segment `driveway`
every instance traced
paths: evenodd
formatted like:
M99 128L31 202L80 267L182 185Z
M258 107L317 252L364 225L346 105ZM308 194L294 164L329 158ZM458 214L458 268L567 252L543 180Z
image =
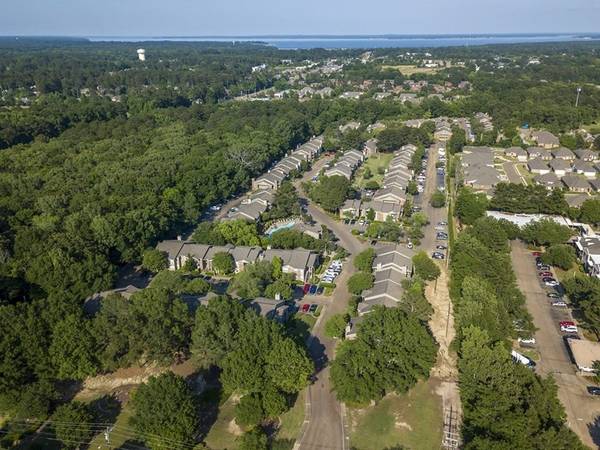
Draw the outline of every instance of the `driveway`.
M518 170L515 162L504 162L503 165L504 170L510 183L521 184L527 184L525 180L521 175Z
M561 334L558 327L558 322L562 320L570 320L571 316L568 309L552 307L546 295L546 291L539 282L534 258L522 242L511 242L511 249L512 263L516 274L519 287L526 297L526 307L533 317L534 324L538 329L535 334L537 350L540 354L540 360L537 364L537 373L543 376L553 374L559 389L558 396L565 408L568 426L578 435L585 444L596 449L600 443L600 428L594 423L600 417L600 399L590 396L586 390L586 385L591 384L589 379L576 375L576 370L571 361Z

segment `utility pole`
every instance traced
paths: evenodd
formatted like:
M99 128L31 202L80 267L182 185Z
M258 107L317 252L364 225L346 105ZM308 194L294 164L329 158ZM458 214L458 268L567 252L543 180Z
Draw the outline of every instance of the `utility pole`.
M578 105L579 99L580 98L580 94L582 90L581 86L580 88L579 86L577 89L577 94L575 106L577 109Z

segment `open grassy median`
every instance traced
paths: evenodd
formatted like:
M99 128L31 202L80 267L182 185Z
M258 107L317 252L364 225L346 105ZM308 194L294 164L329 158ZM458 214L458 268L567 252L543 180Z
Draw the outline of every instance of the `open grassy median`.
M379 450L399 446L414 449L439 449L442 438L443 417L441 399L435 392L437 382L430 380L426 382L420 382L406 394L400 395L390 394L376 404L363 409L348 408L348 422L350 426L350 440L352 448L359 450Z

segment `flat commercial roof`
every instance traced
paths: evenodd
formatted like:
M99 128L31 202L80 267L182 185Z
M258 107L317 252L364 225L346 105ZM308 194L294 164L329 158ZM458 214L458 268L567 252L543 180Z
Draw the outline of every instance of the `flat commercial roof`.
M574 339L567 339L570 348L576 364L581 371L592 372L593 361L600 360L600 343L581 339L582 340Z

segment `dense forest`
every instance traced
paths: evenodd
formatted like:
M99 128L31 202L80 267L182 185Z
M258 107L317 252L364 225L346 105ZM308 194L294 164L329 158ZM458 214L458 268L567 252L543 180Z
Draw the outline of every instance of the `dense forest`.
M312 368L302 348L280 329L221 300L213 308L193 317L179 297L193 281L197 292L201 282L159 276L151 287L134 295L125 307L120 297L110 297L93 318L83 313L82 304L89 295L112 288L120 267L142 261L143 254L159 240L191 232L206 209L245 191L256 177L296 146L323 132L327 151L362 146L366 126L381 120L397 125L408 119L445 116L470 117L479 110L493 115L495 129L509 141L523 122L562 133L599 120L600 103L598 47L594 45L503 46L439 50L439 57L464 59L467 64L413 77L434 83L470 81L472 88L449 101L426 97L418 104L368 98L355 101L337 98L287 99L267 102L235 101L240 94L289 85L280 75L287 67L353 58L336 77L311 74L306 78L336 85L337 90L351 88L362 79L404 81L406 77L382 65L393 63L399 49L376 50L372 65L356 61L362 50L332 51L321 50L283 51L256 43L143 43L149 59L138 62L135 43L92 43L84 40L0 39L0 328L0 412L45 417L57 404L56 383L126 367L142 360L164 364L211 346L231 388L243 387L250 394L243 407L255 413L249 423L277 415L307 380ZM504 344L509 332L489 318L498 314L531 326L509 265L506 246L507 230L479 218L488 201L467 193L458 213L471 218L472 230L463 234L456 244L452 293L459 306L462 355ZM502 186L491 205L510 212L516 195L532 210L550 209L575 215L560 195ZM423 331L423 339L432 340L419 323L401 311L374 314L371 334L344 350L348 356L378 339L376 320L404 323L396 337ZM257 386L270 382L276 375L252 373L256 354L281 372L287 354L297 355L298 379L290 379L266 396ZM550 432L567 437L551 383L529 375L526 382L548 392L546 399L553 412L543 416L539 449ZM377 386L355 400L368 401L394 389L405 389L427 373L436 350L433 342L411 377ZM392 126L380 135L382 146L389 150L407 141L429 144L428 131ZM494 424L476 422L477 398L467 398L467 438L473 449L506 441L492 436L477 448L477 432ZM469 317L466 305L480 294L488 300L481 317ZM351 120L360 121L363 128L336 141L338 126ZM290 232L270 241L275 247L292 248L300 238ZM210 329L211 320L238 331L234 342L227 342L220 329ZM578 213L598 223L597 202ZM244 378L235 379L232 368L241 361L250 369ZM581 84L585 89L578 107L574 105L575 87ZM324 248L329 242L303 240L305 247ZM543 55L544 64L526 65L530 55ZM270 344L281 347L276 360L267 355ZM489 364L507 365L508 357L502 353ZM522 392L526 412L538 410ZM178 379L154 382L180 389ZM78 413L76 404L71 411L57 409L59 417ZM461 380L471 376L469 367L463 362ZM249 349L243 344L252 338L257 339ZM498 60L506 61L506 68L498 70ZM268 70L252 70L265 63ZM519 440L531 437L522 430Z

